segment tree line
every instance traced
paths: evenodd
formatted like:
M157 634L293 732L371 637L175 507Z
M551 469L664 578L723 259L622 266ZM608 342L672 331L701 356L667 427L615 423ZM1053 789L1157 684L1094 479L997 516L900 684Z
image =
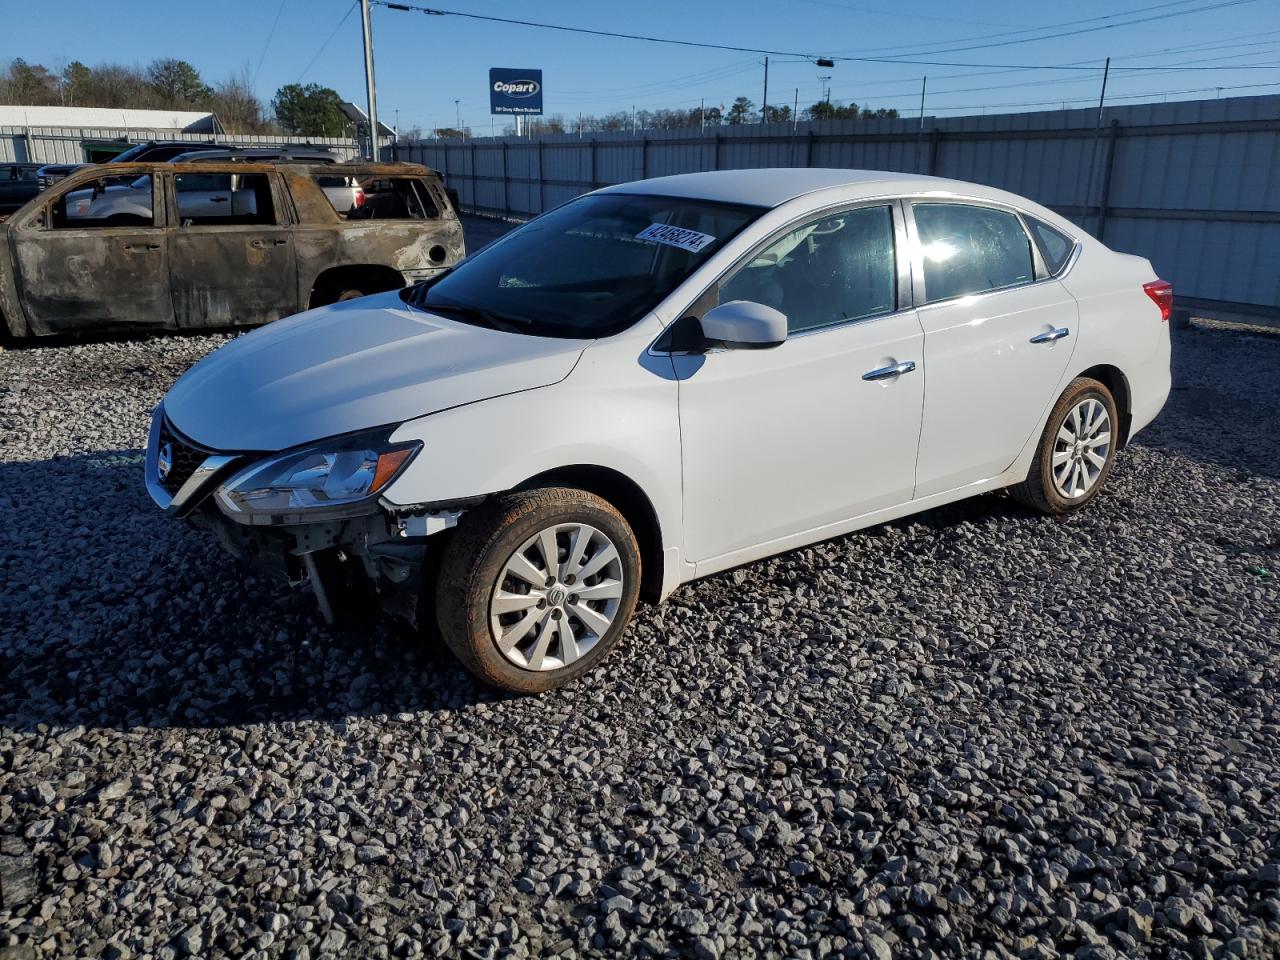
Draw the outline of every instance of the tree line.
M685 129L756 123L792 123L796 118L790 105L769 105L761 111L749 97L739 96L726 108L701 106L689 109L621 110L601 115L583 115L567 118L561 114L525 118L524 129L529 135L659 129ZM899 118L897 109L860 107L857 103L833 103L824 99L801 109L797 118L802 121L887 118ZM432 132L433 136L449 139L474 136L472 128L441 127ZM417 127L403 135L405 139L416 139L420 131ZM515 134L514 125L508 122L501 131L505 135Z
M0 103L11 105L101 107L121 109L162 109L214 112L229 134L260 134L283 133L307 136L351 137L352 123L341 110L342 99L335 90L315 84L289 84L280 88L267 106L253 92L248 67L217 82L207 83L189 61L161 57L144 66L107 63L91 66L75 60L58 71L17 58L0 70Z
M319 137L351 137L356 132L341 108L342 98L334 89L313 83L284 85L265 106L254 93L248 68L210 84L189 61L162 57L145 66L105 63L90 67L76 60L58 71L17 58L0 70L0 103L36 106L55 105L125 109L163 109L205 111L216 114L229 134L288 134ZM761 111L749 97L739 96L726 109L719 106L612 112L567 118L560 114L526 118L525 128L531 135L543 134L710 127L751 123L792 123L795 119L791 105L769 105ZM872 109L853 103L832 103L825 98L800 110L798 120L898 118L897 109ZM472 137L472 128L441 127L429 135L446 138ZM416 126L401 132L404 139L421 139L423 131ZM502 133L514 134L514 124L508 123Z

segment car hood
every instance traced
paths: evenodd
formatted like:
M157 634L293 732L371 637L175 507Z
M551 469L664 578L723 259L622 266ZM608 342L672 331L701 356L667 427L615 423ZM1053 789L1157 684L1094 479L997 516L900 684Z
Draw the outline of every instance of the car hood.
M481 400L554 384L567 376L590 341L535 337L478 327L408 307L395 291L312 310L244 335L208 355L178 380L162 402L167 416L176 429L198 444L224 451L274 451L349 432L392 424Z

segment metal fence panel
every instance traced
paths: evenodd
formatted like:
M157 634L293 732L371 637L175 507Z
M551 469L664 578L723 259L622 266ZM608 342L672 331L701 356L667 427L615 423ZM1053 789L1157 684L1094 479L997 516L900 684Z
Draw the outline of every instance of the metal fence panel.
M1149 257L1160 274L1172 280L1180 296L1280 314L1280 157L1280 95L1106 108L1100 120L1096 109L949 118L901 119L731 126L698 130L670 130L454 141L427 141L396 145L396 155L437 168L458 191L465 211L526 218L600 186L650 177L708 170L804 166L871 169L926 173L1000 187L1031 198L1059 211L1116 249Z

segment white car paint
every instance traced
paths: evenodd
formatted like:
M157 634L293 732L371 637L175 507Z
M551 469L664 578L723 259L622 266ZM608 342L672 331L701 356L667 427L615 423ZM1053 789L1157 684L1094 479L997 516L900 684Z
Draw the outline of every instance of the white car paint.
M390 506L427 505L501 492L548 471L582 464L610 469L633 481L651 503L661 534L663 595L694 577L1024 480L1050 407L1073 377L1099 364L1116 367L1126 379L1133 436L1160 412L1169 390L1169 328L1141 286L1156 277L1147 261L1115 253L1049 210L1011 193L967 183L873 171L785 169L690 174L610 187L605 192L675 196L756 204L771 208L704 263L643 319L619 334L594 341L562 341L482 329L408 310L391 294L321 309L249 334L198 364L165 398L164 411L187 437L218 450L274 450L376 425L400 423L391 441L420 440L423 450L381 495ZM969 201L1025 211L1075 239L1079 249L1065 275L1029 284L797 335L772 350L716 350L697 356L672 356L654 348L655 341L720 277L767 237L825 211L872 199L909 203L917 199ZM915 362L915 372L889 380L863 381L863 372L899 360ZM1062 342L1031 345L1030 337L1061 324L1071 332Z
M165 400L166 415L182 433L215 450L276 451L325 437L402 421L473 402L550 385L568 376L588 342L524 337L455 322L407 307L393 291L312 310L267 326L231 342L200 361L177 382Z

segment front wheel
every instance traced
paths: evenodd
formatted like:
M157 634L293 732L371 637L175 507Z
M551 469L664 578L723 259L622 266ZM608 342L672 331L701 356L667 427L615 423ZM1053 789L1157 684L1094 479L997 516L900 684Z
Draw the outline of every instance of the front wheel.
M639 550L632 530L614 507L602 499L579 489L559 487L525 491L500 497L465 515L443 558L436 589L436 616L444 640L463 664L485 682L517 693L540 693L557 687L598 666L625 631L637 603L641 571Z
M1119 421L1114 399L1108 388L1098 380L1083 377L1073 380L1051 411L1026 480L1010 490L1011 494L1022 503L1041 512L1061 515L1079 510L1098 495L1113 466L1119 437Z

